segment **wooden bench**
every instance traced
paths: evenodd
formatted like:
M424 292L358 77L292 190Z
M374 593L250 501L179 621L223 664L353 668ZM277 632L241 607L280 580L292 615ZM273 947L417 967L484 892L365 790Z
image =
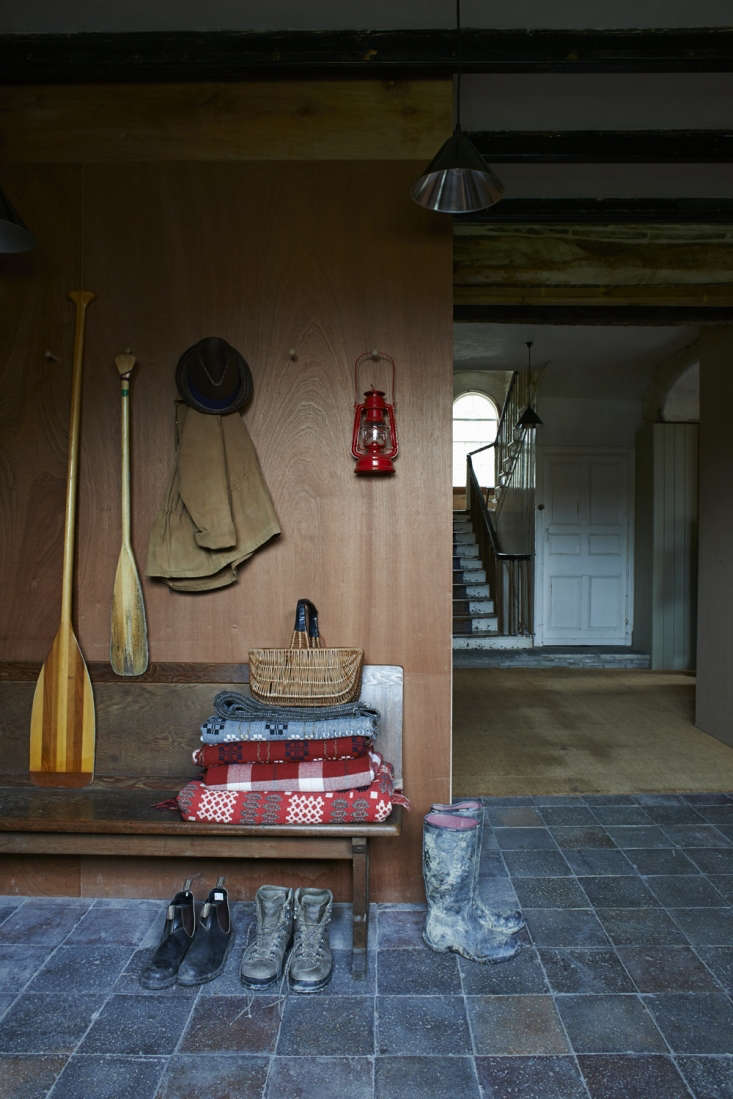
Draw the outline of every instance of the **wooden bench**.
M389 818L381 824L260 825L254 826L185 822L176 814L156 808L154 803L173 797L185 782L197 775L191 763L176 782L168 785L146 775L121 774L119 761L113 774L96 773L93 784L83 789L38 788L25 783L17 776L0 789L0 855L80 855L236 859L331 859L350 860L353 914L352 971L356 977L365 974L369 910L369 842L371 838L398 837L401 833L403 809L395 805ZM361 698L383 716L376 748L394 765L397 784L401 786L403 676L402 667L367 665L363 671ZM98 717L98 762L100 758L100 740L108 741L110 724L104 721L104 707ZM194 727L186 737L187 757L198 743L198 731ZM115 687L131 692L144 686L139 681L125 681ZM248 690L245 681L227 683L229 689ZM212 711L213 691L207 711L200 716L201 721ZM175 693L168 692L167 707L174 704ZM128 767L134 751L123 752ZM242 667L242 680L247 679L246 668Z

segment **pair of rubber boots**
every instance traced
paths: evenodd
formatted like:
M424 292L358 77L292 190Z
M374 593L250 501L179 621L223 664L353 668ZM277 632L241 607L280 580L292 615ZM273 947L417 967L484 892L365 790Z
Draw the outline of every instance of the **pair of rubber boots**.
M253 941L244 948L240 970L241 982L251 990L261 990L269 987L282 977L288 952L287 975L290 990L300 993L316 992L325 987L331 978L333 963L328 937L328 926L332 917L333 895L330 890L304 887L295 890L281 886L263 885L257 891L255 900L256 920Z
M162 937L150 963L144 969L139 980L146 989L163 989L178 983L184 985L198 985L214 979L223 969L234 938L227 893L222 876L211 891L197 916L194 896L191 890L191 879L186 880L182 890L176 893L168 906Z
M507 960L516 954L520 945L515 936L524 924L520 912L516 910L503 914L486 906L479 895L479 881L483 820L483 811L480 801L466 800L447 805L435 803L424 819L422 864L427 906L423 938L427 945L437 952L453 951L469 959L481 962L497 962Z

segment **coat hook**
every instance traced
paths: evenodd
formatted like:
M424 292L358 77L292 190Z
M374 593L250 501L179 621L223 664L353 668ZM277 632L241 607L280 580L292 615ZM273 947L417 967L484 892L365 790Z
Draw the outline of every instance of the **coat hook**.
M56 362L60 361L58 356L54 354L51 350L47 349L44 353L44 358L47 360Z
M379 352L376 348L371 351L371 357L373 361L378 361L381 357Z
M298 356L297 355L295 348L289 348L288 355L289 359L293 362L297 361Z

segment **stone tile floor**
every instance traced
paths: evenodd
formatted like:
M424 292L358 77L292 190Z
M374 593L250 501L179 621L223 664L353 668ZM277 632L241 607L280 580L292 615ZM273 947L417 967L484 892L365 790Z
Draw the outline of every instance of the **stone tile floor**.
M482 894L500 909L520 904L527 921L517 958L491 967L432 952L420 940L424 913L419 906L381 904L372 907L368 977L358 982L349 974L350 906L338 904L330 935L336 965L329 989L314 996L291 995L281 1004L271 991L248 999L238 980L239 960L253 906L234 904L236 942L223 975L198 989L142 990L136 978L160 935L165 905L157 901L0 896L0 1096L4 1099L149 1099L228 1099L278 1099L316 1095L321 1099L395 1099L409 1093L417 1099L732 1099L733 1090L733 795L488 798L481 870Z

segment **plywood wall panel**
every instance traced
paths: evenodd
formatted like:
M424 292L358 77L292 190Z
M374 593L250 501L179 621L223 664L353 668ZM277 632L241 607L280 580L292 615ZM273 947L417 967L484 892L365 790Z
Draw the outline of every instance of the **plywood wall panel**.
M417 899L422 893L419 871L420 818L431 801L449 797L451 638L451 515L450 470L452 284L451 225L411 204L409 190L423 160L395 160L389 145L380 161L353 160L350 146L337 157L337 138L321 159L243 161L232 147L215 163L196 124L172 161L150 132L141 163L103 153L120 140L127 90L106 120L111 132L97 145L76 141L74 127L55 137L36 120L30 145L14 122L3 182L44 244L36 254L2 259L0 287L10 324L2 365L20 405L3 445L0 508L8 536L2 550L0 660L44 660L58 622L72 312L64 297L76 282L98 294L88 313L82 413L75 622L83 653L91 662L108 659L110 598L119 546L119 382L113 356L130 346L138 358L132 384L132 478L133 544L143 574L150 526L162 502L174 459L174 370L181 352L205 335L221 335L239 349L251 365L255 394L245 418L281 521L282 533L241 569L237 584L217 592L185 596L143 576L152 661L242 663L251 646L288 643L296 598L306 594L317 603L328 643L364 645L367 662L405 667L405 775L415 809L404 838L374 859L373 880L384 899ZM354 397L353 365L358 355L377 346L397 360L396 417L400 448L394 478L356 478L350 453ZM47 346L63 358L50 389L42 355ZM16 162L24 148L29 159L57 157L64 165L27 168ZM365 370L361 381L389 387L389 376ZM35 107L16 103L18 118Z

